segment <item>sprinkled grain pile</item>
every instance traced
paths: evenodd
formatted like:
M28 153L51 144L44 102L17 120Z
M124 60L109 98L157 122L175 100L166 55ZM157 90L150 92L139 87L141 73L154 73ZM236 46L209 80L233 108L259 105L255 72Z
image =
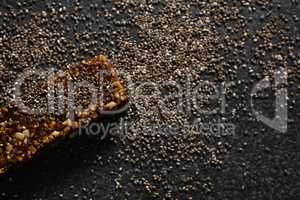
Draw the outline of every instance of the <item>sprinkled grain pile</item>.
M36 190L29 192L26 186L20 192L7 188L1 195L5 197L45 199L51 198L72 199L194 199L209 198L213 199L230 198L240 199L246 196L255 199L274 197L281 199L294 197L297 193L294 186L300 176L298 172L300 157L296 147L299 143L299 137L294 134L299 126L295 123L299 118L298 94L300 53L299 16L300 9L298 0L284 1L264 1L254 0L232 1L215 0L211 1L188 1L176 0L130 1L63 1L59 3L46 3L34 0L12 4L2 5L0 11L0 90L3 94L0 98L0 104L4 104L12 95L11 85L19 73L29 68L46 70L51 68L60 69L69 64L100 53L108 55L122 78L126 82L130 95L130 105L127 114L118 119L116 126L124 129L111 131L113 136L103 141L96 135L89 138L89 144L80 143L66 152L58 148L62 158L57 158L67 166L61 166L61 177L55 171L49 175L55 184L45 183L45 191ZM250 101L250 94L255 84L267 76L271 79L279 66L287 68L289 93L288 107L290 114L287 135L282 135L258 122L252 112ZM274 90L266 90L266 97L256 101L256 109L261 110L271 118L274 114L274 98L271 94ZM15 177L5 183L17 184L19 179ZM63 162L66 157L70 158L74 163ZM195 122L201 128L195 131ZM85 140L83 135L75 140Z

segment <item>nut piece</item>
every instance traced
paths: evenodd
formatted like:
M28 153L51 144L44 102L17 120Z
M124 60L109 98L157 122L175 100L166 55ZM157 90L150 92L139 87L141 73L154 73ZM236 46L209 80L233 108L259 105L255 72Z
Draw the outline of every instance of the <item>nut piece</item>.
M105 108L110 109L110 110L117 106L117 103L113 101L109 102L109 103L105 105Z
M66 120L62 123L64 126L72 126L73 122L72 124L72 120L68 119Z
M23 133L25 137L30 137L30 131L27 129L22 132Z
M60 136L60 132L58 131L53 131L51 135L54 135L52 136L56 137Z
M16 132L15 134L15 138L23 141L25 139L25 135L24 134L20 132Z
M97 106L93 104L90 104L88 107L90 111L95 112L97 110Z

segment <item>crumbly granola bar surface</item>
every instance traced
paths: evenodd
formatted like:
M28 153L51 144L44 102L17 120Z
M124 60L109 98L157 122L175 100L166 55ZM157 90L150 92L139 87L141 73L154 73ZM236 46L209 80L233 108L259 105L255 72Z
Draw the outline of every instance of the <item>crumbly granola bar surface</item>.
M23 106L30 107L37 107L38 113L34 112L25 112L19 104L18 100L11 101L0 107L0 174L4 174L10 167L16 164L30 159L42 149L46 146L56 141L69 135L83 123L88 123L92 120L99 117L99 114L104 111L111 111L116 110L126 103L128 99L125 87L118 77L112 65L105 56L99 55L95 57L70 66L66 70L56 73L27 90L23 89L24 93L21 97ZM38 99L41 103L36 106L31 105ZM57 88L62 88L58 96ZM45 103L43 100L52 100L54 101ZM49 94L53 95L49 99ZM34 82L31 79L29 83Z

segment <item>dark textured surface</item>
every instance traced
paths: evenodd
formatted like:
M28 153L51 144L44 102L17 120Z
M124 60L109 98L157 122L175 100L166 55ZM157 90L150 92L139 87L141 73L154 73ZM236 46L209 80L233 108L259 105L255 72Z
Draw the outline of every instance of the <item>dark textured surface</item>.
M191 164L187 164L187 170L184 172L173 163L166 164L175 168L165 177L170 187L165 190L165 185L159 182L156 186L160 192L158 199L162 199L166 191L172 191L171 199L186 199L191 196L195 199L300 199L300 136L299 131L300 125L299 64L291 60L288 64L289 74L289 121L287 133L282 134L255 120L241 109L237 117L228 117L237 127L237 136L220 138L216 139L226 145L226 152L221 152L218 158L223 161L222 165L203 164L209 155L204 152L202 157ZM124 199L128 193L132 199L151 199L151 197L143 187L133 185L129 177L135 176L148 178L152 175L151 168L140 168L118 158L119 148L126 148L120 143L111 141L110 137L102 141L97 137L89 137L83 136L62 143L44 153L29 163L6 176L0 178L0 198L5 199L100 199ZM299 56L299 40L293 39L293 42L284 42L281 50L273 49L267 52L266 56L255 56L254 49L258 46L250 41L242 48L227 47L227 51L219 50L227 65L223 68L226 79L232 81L244 80L244 84L238 84L233 90L238 94L237 98L227 98L228 110L234 109L241 103L249 100L250 89L249 85L261 78L251 76L246 69L239 69L236 74L232 74L233 65L250 64L256 72L263 74L265 68L250 60L263 61L268 60L274 54L288 55L286 48L292 45ZM276 33L272 40L273 44L281 40L281 36L292 38L300 37L300 22L292 18L296 16L300 19L300 3L296 4L289 0L273 1L272 5L265 10L258 8L256 12L249 13L245 10L241 12L245 19L252 17L251 21L246 21L246 29L253 33L261 29L273 19L282 16L286 17L288 21L279 26L283 33ZM230 15L228 20L216 28L220 34L219 44L226 43L225 36L229 36L231 41L240 41L242 32L232 33L224 26L236 25L236 20L230 20ZM179 190L185 175L193 175L192 185L201 186L193 191L184 192ZM272 115L273 98L269 98L258 103L261 109ZM116 186L115 179L118 175L119 168L130 169L123 173L122 192ZM138 40L136 30L132 27L126 27L132 38ZM213 24L217 15L224 12L220 8L216 8L211 17ZM207 70L205 77L210 80L215 80L214 73ZM44 9L42 1L34 4L33 9ZM2 1L1 11L6 10L4 2L14 6L13 1ZM106 48L114 48L114 44L103 42ZM242 6L236 1L230 1L230 6ZM123 27L109 27L113 29L126 29ZM104 3L108 9L112 3ZM208 145L213 146L217 144L212 141ZM95 51L101 51L99 45ZM162 170L157 165L157 171ZM277 4L281 5L279 10ZM111 36L111 40L115 39Z

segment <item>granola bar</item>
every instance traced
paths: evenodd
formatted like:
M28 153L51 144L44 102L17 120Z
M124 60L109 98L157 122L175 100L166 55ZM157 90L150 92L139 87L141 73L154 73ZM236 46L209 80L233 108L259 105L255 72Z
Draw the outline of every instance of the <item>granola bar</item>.
M54 142L69 135L83 123L88 123L92 120L101 116L101 112L106 112L115 110L119 108L127 102L128 98L125 87L118 77L112 65L105 56L99 55L93 58L85 60L77 64L69 66L64 70L54 74L33 87L29 91L24 89L24 95L18 98L23 98L22 104L28 107L33 106L29 103L35 102L35 100L41 100L36 107L38 111L48 111L39 113L33 112L31 113L23 110L18 99L11 102L4 106L0 107L0 174L4 174L10 167L22 162L30 159L45 147ZM46 104L42 99L51 100L57 100ZM57 95L57 88L61 89L59 95ZM84 85L86 89L92 91L84 92ZM92 100L86 96L93 96ZM34 83L31 79L28 83ZM50 99L49 94L53 94ZM94 95L87 95L91 93Z

